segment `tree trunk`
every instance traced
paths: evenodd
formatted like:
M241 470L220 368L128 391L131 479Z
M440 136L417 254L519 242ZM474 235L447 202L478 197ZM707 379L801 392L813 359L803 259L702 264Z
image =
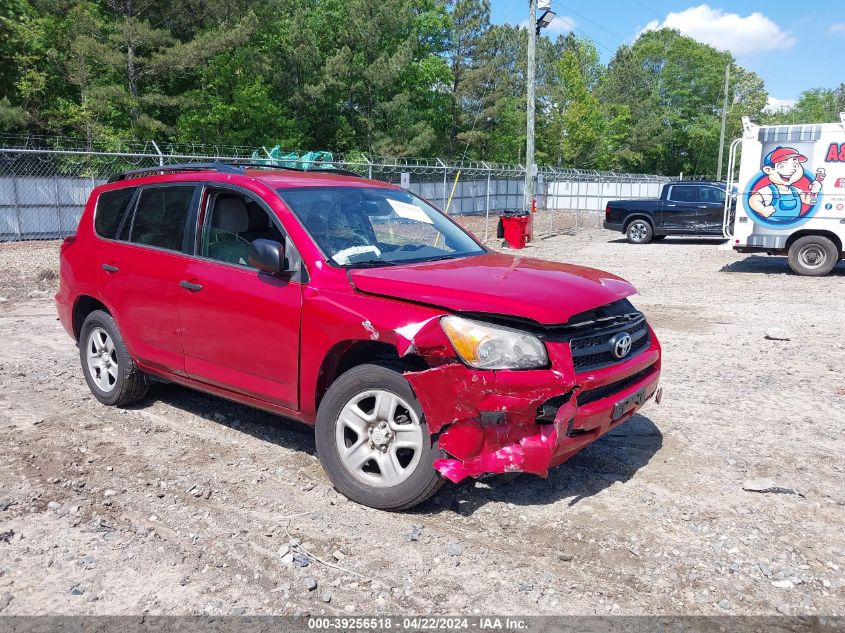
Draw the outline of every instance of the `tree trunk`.
M130 98L130 117L133 123L137 122L140 116L138 105L137 69L135 59L135 45L133 35L131 31L130 22L133 16L133 4L132 0L126 0L124 4L124 12L126 21L127 31L126 37L127 43L127 75Z

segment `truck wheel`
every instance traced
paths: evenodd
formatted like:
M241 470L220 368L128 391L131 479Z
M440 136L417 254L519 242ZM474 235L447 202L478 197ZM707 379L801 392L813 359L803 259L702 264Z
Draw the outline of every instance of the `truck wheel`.
M647 220L639 219L635 219L627 226L626 233L628 241L633 244L645 244L651 242L653 235L653 230L651 224Z
M839 260L838 250L831 240L822 236L811 235L799 238L790 246L788 254L789 265L796 274L807 276L822 276L827 274L832 270Z
M377 365L365 364L345 372L331 385L319 406L316 424L316 445L319 458L336 489L351 500L376 509L397 511L417 505L435 493L444 481L431 464L440 454L428 431L421 408L409 384L399 372Z
M97 400L103 404L120 407L134 403L145 396L149 387L146 375L141 372L130 355L112 316L103 311L97 310L89 314L83 323L79 339L80 358L84 375L89 388Z

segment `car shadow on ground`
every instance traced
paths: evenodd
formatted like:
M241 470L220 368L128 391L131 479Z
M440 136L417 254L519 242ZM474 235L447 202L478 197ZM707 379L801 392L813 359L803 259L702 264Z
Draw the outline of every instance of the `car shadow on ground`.
M668 236L661 240L656 240L644 245L631 245L634 246L652 246L675 245L706 245L711 246L723 244L726 240L720 237L682 237ZM609 243L620 244L628 244L628 239L622 238L608 240Z
M447 484L432 498L411 512L430 513L449 511L468 516L489 502L502 502L517 505L546 505L565 499L570 507L616 483L625 483L650 461L663 445L663 435L649 417L637 413L629 420L584 449L562 465L550 470L547 478L524 474L514 477L506 476L494 476L480 481L466 480L457 486Z
M312 455L316 454L313 428L296 420L257 409L175 384L154 383L148 396L131 408L144 409L154 402L158 401L181 410L188 414L199 416L212 422L252 436L260 440Z
M646 465L662 446L663 436L651 419L636 413L632 418L581 451L568 461L550 471L548 478L522 474L514 478L510 475L494 476L481 480L468 479L458 485L446 483L433 498L408 512L424 514L448 512L470 515L487 503L496 501L521 505L543 505L569 498L568 505L572 506L618 482L625 483L641 468ZM311 455L316 455L313 429L306 424L174 384L156 383L146 398L132 408L143 409L158 401L263 441Z
M734 273L752 273L772 275L795 275L789 265L786 257L775 257L764 255L750 255L741 260L726 265L721 268L719 272ZM845 276L845 262L841 262L828 274L831 276Z

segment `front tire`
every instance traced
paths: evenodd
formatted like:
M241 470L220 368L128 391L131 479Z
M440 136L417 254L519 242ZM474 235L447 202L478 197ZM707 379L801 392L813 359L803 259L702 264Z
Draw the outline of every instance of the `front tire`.
M653 227L649 221L642 219L635 219L630 223L626 229L626 233L629 243L636 244L647 244L653 239Z
M421 407L408 383L399 372L377 365L365 364L345 372L331 385L320 404L316 424L316 445L319 458L336 489L352 501L378 509L395 511L410 508L432 496L444 482L432 464L440 454L428 431Z
M84 376L91 392L102 404L121 407L131 404L143 398L147 393L149 385L146 375L141 372L127 350L121 334L112 316L104 311L96 310L87 316L82 326L79 339L80 358Z
M807 276L823 276L829 273L835 267L839 260L839 253L835 244L829 239L823 236L812 235L799 238L789 247L788 259L791 269L797 274Z

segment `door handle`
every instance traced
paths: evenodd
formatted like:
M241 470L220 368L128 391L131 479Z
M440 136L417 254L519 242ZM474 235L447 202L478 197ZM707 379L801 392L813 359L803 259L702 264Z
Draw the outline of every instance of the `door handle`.
M195 283L185 280L181 280L179 284L181 287L186 289L192 292L196 292L200 291L204 287L200 284Z
M111 273L113 273L118 272L119 268L117 266L109 264L101 264L101 268L105 271Z

